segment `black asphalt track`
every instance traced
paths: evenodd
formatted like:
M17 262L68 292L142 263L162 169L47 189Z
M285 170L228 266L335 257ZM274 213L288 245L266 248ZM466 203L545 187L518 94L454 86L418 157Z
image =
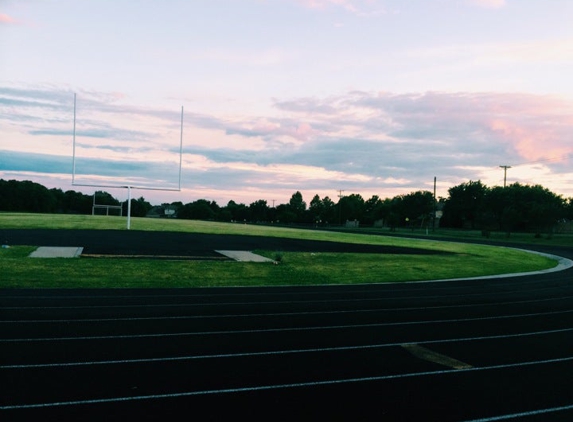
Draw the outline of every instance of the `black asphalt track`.
M115 290L0 290L0 420L107 420L318 420L461 421L478 420L573 421L573 269L519 277L430 283L262 288ZM554 248L551 252L573 259L573 248Z
M52 230L48 229L30 230L6 229L0 231L3 243L14 245L55 246L80 246L84 248L83 255L126 255L147 257L152 256L171 256L186 257L190 259L202 259L221 256L215 250L237 250L241 251L266 250L288 252L297 251L410 254L436 254L440 252L416 248L380 245L354 244L349 247L348 243L253 236L202 234L195 233L112 230L99 231L93 230Z

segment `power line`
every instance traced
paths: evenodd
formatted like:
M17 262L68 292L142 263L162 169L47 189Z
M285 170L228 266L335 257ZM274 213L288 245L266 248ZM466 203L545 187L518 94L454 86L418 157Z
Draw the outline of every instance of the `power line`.
M545 163L552 162L556 162L560 161L565 160L572 157L573 153L568 153L557 156L549 157L547 158L534 161L527 162L523 162L518 164L513 164L514 167L518 166L529 165Z
M538 164L555 162L562 161L566 160L573 157L573 152L571 153L567 153L562 155L550 157L538 160L532 161L526 161L517 163L513 163L508 167L512 168L533 165ZM492 167L490 171L497 171L497 167ZM503 166L498 166L501 167Z

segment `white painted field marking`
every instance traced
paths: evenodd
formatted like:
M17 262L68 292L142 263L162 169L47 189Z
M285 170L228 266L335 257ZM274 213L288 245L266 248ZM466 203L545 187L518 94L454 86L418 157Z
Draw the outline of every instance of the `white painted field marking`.
M565 405L567 406L562 406L550 408L531 410L529 411L516 413L483 418L464 421L462 422L490 422L520 418L545 414L554 413L570 410L573 410L573 405Z
M525 314L516 316L482 317L473 318L453 319L416 321L385 323L351 324L342 325L320 326L287 327L281 328L256 329L246 330L229 330L197 332L161 333L139 334L135 335L101 336L54 337L40 338L18 338L0 339L0 343L15 342L56 341L91 340L98 339L131 338L162 337L201 335L240 334L261 333L278 332L299 331L328 330L358 328L366 328L396 326L419 325L425 325L443 323L452 323L478 321L512 318L538 316L543 314ZM554 311L558 313L568 313L572 311ZM547 315L553 315L550 311Z
M270 317L310 315L354 314L367 313L386 312L390 309L375 309L327 311L317 311L295 312L271 313L235 314L199 315L148 317L101 318L77 319L30 320L8 320L0 321L0 324L25 324L52 323L74 323L109 322L138 321L188 320L209 319ZM449 322L464 322L533 317L565 314L572 313L573 310L565 310L563 311L554 311L535 313L517 314L483 317L466 318L443 320L432 320L386 323L383 324L390 325L402 325L425 324Z
M0 369L16 369L40 367L82 366L154 362L184 360L211 359L264 356L309 353L375 349L394 347L401 347L405 344L436 344L469 341L475 341L535 336L542 335L546 335L573 331L573 328L566 329L525 333L507 335L485 336L481 337L432 340L412 342L386 343L369 345L345 346L304 349L298 349L255 352L187 356L175 357L133 359L102 361L80 362L41 364L0 365Z
M450 357L433 351L427 348L421 346L417 344L403 344L402 347L414 356L420 359L435 363L455 369L463 369L472 368L472 366L470 365Z
M17 310L38 309L42 310L53 309L90 309L145 308L178 307L203 307L226 306L278 305L283 304L345 303L370 302L396 300L416 299L422 297L390 298L379 297L381 298L347 299L304 300L285 301L245 302L198 303L154 304L120 305L95 305L73 306L4 306L2 310ZM573 296L561 296L542 299L535 299L516 301L495 302L495 303L490 302L469 304L433 306L412 307L386 308L389 310L401 311L406 310L426 310L439 309L462 308L485 306L494 306L554 301L558 301L573 298ZM445 296L435 296L427 298L442 298ZM446 296L450 298L459 296ZM470 295L458 295L466 297ZM516 292L509 292L513 294Z
M193 391L152 395L109 398L45 403L39 403L15 405L8 405L0 406L0 410L7 410L40 408L93 404L147 400L196 396L218 394L225 394L304 387L314 387L328 385L336 385L352 383L380 381L418 377L455 374L467 372L495 370L567 362L573 360L573 356L564 358L525 362L514 364L507 364L482 367L475 367L463 369L456 369L381 376L356 378L283 384L257 386L225 389Z

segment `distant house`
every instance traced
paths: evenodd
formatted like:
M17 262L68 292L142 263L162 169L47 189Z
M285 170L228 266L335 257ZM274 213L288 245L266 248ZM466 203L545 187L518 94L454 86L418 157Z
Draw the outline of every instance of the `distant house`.
M170 206L154 206L146 215L146 217L153 218L175 218L177 217L177 213L175 208Z
M573 233L573 221L571 220L563 219L558 222L556 229L556 233Z

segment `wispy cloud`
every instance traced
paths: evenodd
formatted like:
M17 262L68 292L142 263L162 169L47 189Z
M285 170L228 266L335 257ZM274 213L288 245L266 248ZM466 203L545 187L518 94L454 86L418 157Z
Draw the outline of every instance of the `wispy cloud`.
M337 7L360 17L370 17L382 15L387 13L380 1L376 0L294 0L308 8L320 10L324 10L330 7Z
M480 7L488 8L493 9L498 9L504 7L506 4L506 0L469 0L470 3Z
M224 49L211 49L194 52L185 53L186 58L200 63L211 62L222 64L231 65L267 67L282 65L298 58L298 52L277 47L273 48L271 47L254 51L250 50Z
M513 65L542 64L546 67L548 63L573 63L573 38L559 38L557 39L548 39L539 41L462 44L450 44L420 49L415 49L405 52L404 57L412 59L421 59L432 62L434 66L440 66L443 71L455 68L459 70L490 67L497 69L505 65Z

